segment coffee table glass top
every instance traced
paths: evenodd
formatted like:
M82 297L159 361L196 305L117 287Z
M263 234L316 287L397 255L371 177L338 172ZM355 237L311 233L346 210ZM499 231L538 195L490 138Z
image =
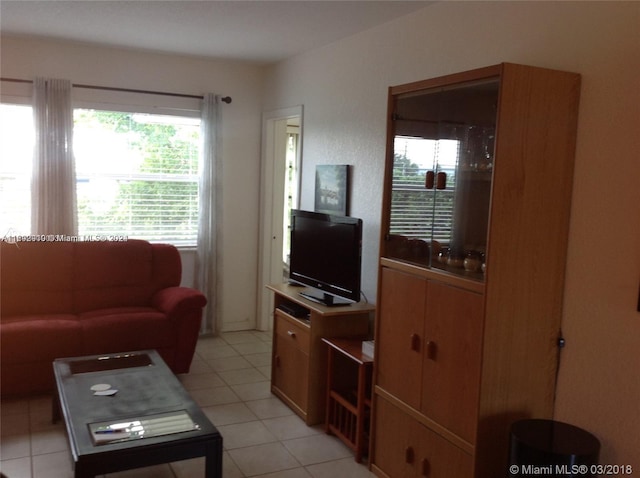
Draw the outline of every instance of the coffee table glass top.
M107 448L131 447L142 442L157 443L209 434L218 434L216 429L184 389L181 384L156 351L143 351L124 354L59 359L53 362L60 404L71 439L74 454L91 455Z

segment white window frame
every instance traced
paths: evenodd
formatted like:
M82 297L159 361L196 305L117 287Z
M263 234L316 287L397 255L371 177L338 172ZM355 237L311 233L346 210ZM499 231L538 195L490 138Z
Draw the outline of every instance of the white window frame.
M130 92L94 89L84 89L76 88L72 91L73 99L72 103L74 109L89 109L130 113L141 113L194 118L201 119L201 100L196 98L179 97L151 94L143 94ZM10 104L32 106L32 85L27 83L3 83L3 89L0 102L4 104ZM195 240L187 243L173 243L182 249L187 249L195 247ZM169 242L164 240L158 240L153 242ZM18 231L23 234L29 231ZM0 231L2 235L8 231Z

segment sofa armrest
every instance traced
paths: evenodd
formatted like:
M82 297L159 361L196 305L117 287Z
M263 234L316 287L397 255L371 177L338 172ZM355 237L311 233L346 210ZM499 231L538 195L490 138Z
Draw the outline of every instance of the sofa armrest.
M206 297L199 291L195 289L184 287L170 287L160 290L155 293L152 299L152 306L166 314L168 317L173 318L189 311L202 309L207 303Z
M194 354L197 341L199 335L203 308L207 303L207 299L199 290L183 287L169 287L156 292L152 299L152 306L167 315L168 319L174 323L175 331L175 345L172 356L169 360L170 365L174 373L188 373Z

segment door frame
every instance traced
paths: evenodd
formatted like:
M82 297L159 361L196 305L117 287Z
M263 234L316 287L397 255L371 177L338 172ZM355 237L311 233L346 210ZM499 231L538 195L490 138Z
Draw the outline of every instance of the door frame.
M286 149L282 150L282 144L277 142L278 135L282 133L283 124L286 139L286 122L293 118L298 118L299 124L299 157L301 157L303 139L303 105L291 107L264 112L262 118L261 167L260 180L261 189L259 219L258 289L256 317L256 329L265 331L272 329L273 319L273 293L267 290L265 286L276 281L281 280L281 260L274 259L277 255L278 247L282 258L282 239L283 219L281 211L284 205L284 173ZM280 268L280 279L275 276L276 267ZM302 160L300 161L299 179L301 177ZM282 160L279 164L278 159Z

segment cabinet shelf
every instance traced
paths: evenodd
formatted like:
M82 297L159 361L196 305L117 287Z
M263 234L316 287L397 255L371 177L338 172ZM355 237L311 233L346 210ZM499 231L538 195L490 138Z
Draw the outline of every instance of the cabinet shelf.
M368 447L371 410L371 397L373 360L362 353L362 340L355 340L335 338L326 338L322 340L328 345L327 403L326 422L325 428L328 433L332 433L338 437L355 452L356 461L360 463Z

